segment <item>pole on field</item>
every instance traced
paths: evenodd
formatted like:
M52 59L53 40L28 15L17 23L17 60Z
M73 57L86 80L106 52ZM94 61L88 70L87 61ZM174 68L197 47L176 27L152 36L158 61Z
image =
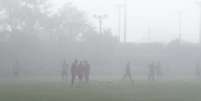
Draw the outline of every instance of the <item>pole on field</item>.
M98 21L99 25L99 33L102 34L103 32L103 20L108 16L104 14L105 15L94 15L94 19L95 17Z
M197 1L196 3L199 7L200 11L200 19L199 32L199 41L201 46L201 1Z
M127 0L124 0L124 42L127 42Z

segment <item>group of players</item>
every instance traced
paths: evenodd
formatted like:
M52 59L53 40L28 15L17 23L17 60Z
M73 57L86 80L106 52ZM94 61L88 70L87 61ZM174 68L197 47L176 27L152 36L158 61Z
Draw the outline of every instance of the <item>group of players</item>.
M70 71L71 73L71 82L73 86L74 83L76 78L80 79L78 80L81 81L84 79L87 83L89 81L90 73L90 69L91 67L87 60L82 61L74 60L74 61L71 65ZM152 63L148 66L149 68L148 79L150 80L154 80L160 77L161 76L162 76L161 66L160 62L156 63L152 62L154 63ZM129 78L128 79L133 82L131 66L131 64L129 61L126 65L124 77L123 75L123 79ZM62 76L64 80L67 80L68 70L67 68L69 67L67 63L64 61L62 72Z
M162 72L161 63L160 62L156 63L152 62L149 66L148 79L150 80L154 80L158 79L162 76Z
M70 73L68 73L70 70L71 78L71 82L73 86L74 84L76 79L78 78L80 82L84 80L88 83L90 78L90 76L91 66L87 60L79 61L77 59L72 62L71 66L69 66L65 60L63 63L62 68L61 75L63 79L63 80L67 81L69 76L67 75ZM148 80L154 80L158 79L163 76L162 70L162 66L160 62L153 62L148 65ZM133 82L131 66L131 64L132 63L128 62L125 67L124 76L123 74L123 79L127 78L131 81ZM19 62L17 60L16 62L13 69L13 74L17 77L19 76L20 68ZM200 64L197 64L196 67L196 77L201 78L201 73Z
M154 80L159 79L162 75L162 70L161 63L160 62L156 63L152 62L153 63L149 64L148 69L149 69L148 74L148 80ZM123 77L123 79L127 78L131 81L133 82L132 74L131 69L131 64L129 61L126 65L125 73Z
M91 67L89 63L87 63L89 62L85 60L83 61L74 60L74 61L71 66L70 71L71 69L70 73L71 71L71 81L72 85L74 85L75 79L78 78L80 82L84 79L87 83L89 81L90 73L90 67ZM64 61L62 72L62 76L64 80L67 80L68 72L68 64Z

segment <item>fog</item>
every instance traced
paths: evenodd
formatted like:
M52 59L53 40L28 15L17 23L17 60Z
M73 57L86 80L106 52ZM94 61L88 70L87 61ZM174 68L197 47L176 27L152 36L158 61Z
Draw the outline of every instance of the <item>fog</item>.
M49 85L53 88L52 84L56 83L58 87L68 86L65 90L72 89L76 94L81 92L73 90L73 85L80 87L87 91L98 84L102 85L106 83L105 89L109 86L119 88L118 84L121 85L122 92L132 90L128 88L123 89L125 85L129 84L133 85L137 84L137 91L146 90L144 91L149 94L149 86L142 87L142 85L149 84L160 88L169 83L179 90L181 88L174 86L179 83L183 84L182 80L193 84L187 85L184 88L194 85L199 88L201 76L201 39L200 9L198 1L190 0L100 0L74 0L70 1L60 0L0 0L0 88L8 87L7 84L17 86L16 82L20 83L24 87L38 89L41 82L46 83L45 89ZM13 98L17 96L5 95L5 99ZM20 98L16 101L23 101L23 96L19 94ZM31 82L37 83L37 86L30 86ZM92 86L88 90L85 85ZM68 99L63 97L62 101ZM199 101L200 97L194 100ZM123 80L128 78L128 82ZM139 95L138 91L134 93ZM159 101L165 101L163 98ZM12 90L8 91L13 94ZM104 91L100 89L97 91ZM143 101L150 101L144 99ZM52 83L47 84L49 81ZM114 89L110 91L116 91ZM134 100L133 98L128 100ZM127 83L122 85L122 83ZM114 84L114 86L109 85Z
M199 40L198 36L199 34L199 8L197 5L195 0L128 0L128 20L129 18L128 27L128 37L129 35L128 41L137 42L147 42L147 34L148 27L151 27L151 42L166 42L166 43L172 40L173 39L178 37L177 32L178 34L178 12L182 12L182 30L183 36L181 37L185 40L192 42L198 42ZM117 6L121 4L123 0L83 0L74 0L76 6L77 4L79 8L86 10L85 11L91 16L94 14L107 14L109 17L104 21L106 28L110 27L116 36L118 32L118 21L117 23L118 17L118 8ZM93 5L89 4L92 3Z

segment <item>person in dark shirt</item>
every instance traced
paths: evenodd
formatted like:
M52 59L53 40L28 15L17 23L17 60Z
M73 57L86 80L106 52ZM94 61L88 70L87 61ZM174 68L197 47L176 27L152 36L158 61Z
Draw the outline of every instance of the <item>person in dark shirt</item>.
M90 76L90 71L91 67L89 63L87 63L89 62L85 60L83 63L84 67L84 73L85 79L88 84Z
M127 78L131 81L133 81L132 77L131 68L131 63L129 61L126 65L124 77L123 75L123 79Z
M74 85L74 82L76 78L77 74L78 64L78 60L74 60L74 61L71 66L71 84Z
M20 64L18 60L16 60L15 64L13 66L13 76L15 77L19 77L20 73Z
M155 66L154 62L153 61L150 65L149 63L148 69L149 67L148 76L148 80L153 80L151 81L155 80L155 75L156 77L155 73L156 75Z

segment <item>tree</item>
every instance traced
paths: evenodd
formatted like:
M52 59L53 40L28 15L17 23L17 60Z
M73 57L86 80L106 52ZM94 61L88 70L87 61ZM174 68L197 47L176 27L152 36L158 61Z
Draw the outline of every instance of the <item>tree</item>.
M58 20L57 20L59 24L58 24L59 26L58 31L60 32L61 38L64 38L66 40L70 40L75 41L75 39L80 33L84 33L85 30L87 25L88 25L87 19L83 12L79 10L70 3L66 3L61 9L59 9L57 17L57 19L60 19Z

